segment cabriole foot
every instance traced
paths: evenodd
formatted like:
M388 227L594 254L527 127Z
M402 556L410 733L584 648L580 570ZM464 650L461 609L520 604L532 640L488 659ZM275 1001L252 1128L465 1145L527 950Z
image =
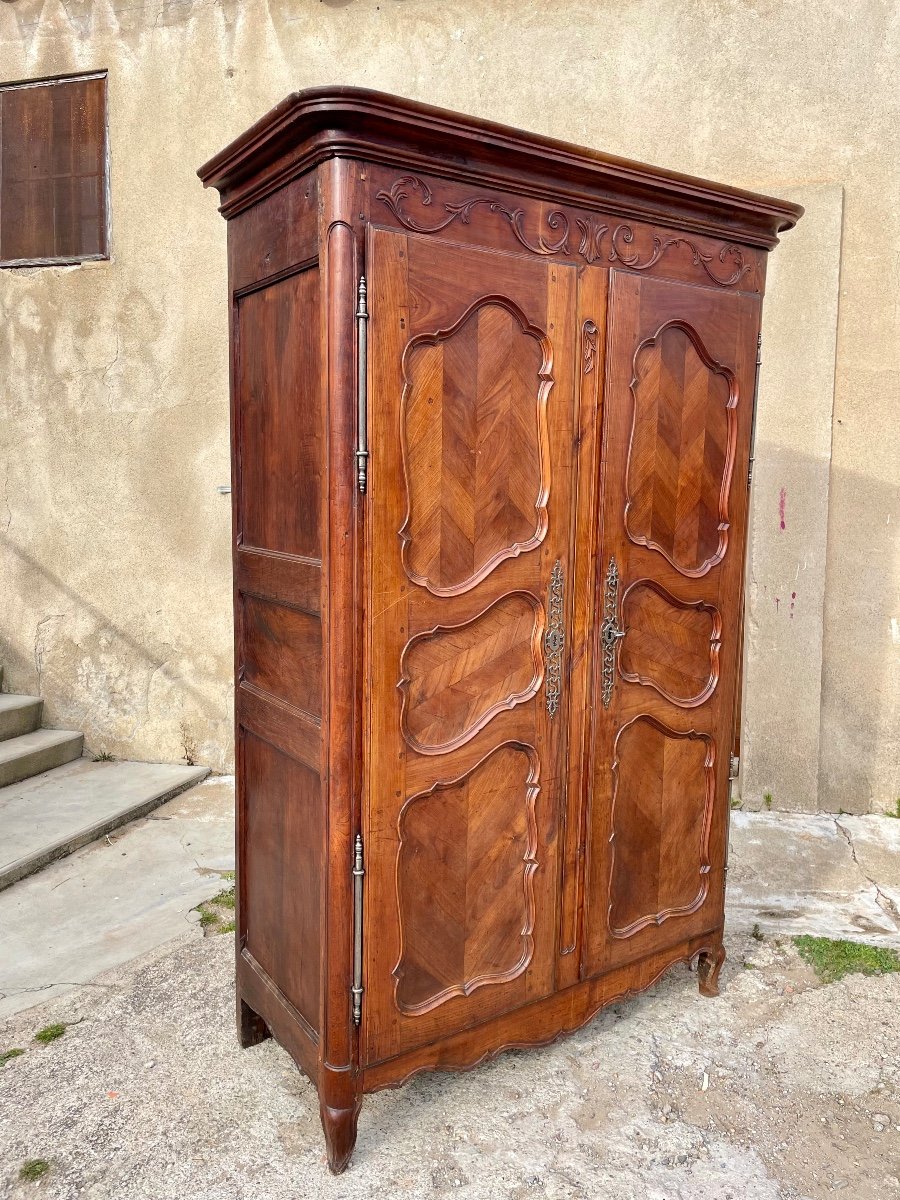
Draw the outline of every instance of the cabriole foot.
M359 1103L349 1108L333 1108L324 1104L320 1104L320 1114L325 1137L329 1170L336 1175L342 1173L348 1164L355 1145L357 1134L357 1124L360 1107Z
M699 990L702 995L708 997L715 997L719 995L718 981L720 972L726 957L725 947L720 946L714 951L702 951L699 956L697 967Z

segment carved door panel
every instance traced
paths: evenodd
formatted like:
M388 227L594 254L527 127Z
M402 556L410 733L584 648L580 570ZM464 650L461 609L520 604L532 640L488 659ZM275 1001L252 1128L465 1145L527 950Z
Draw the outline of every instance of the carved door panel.
M507 254L450 246L437 240L374 229L369 234L369 426L370 430L368 707L363 1062L376 1062L448 1035L553 991L558 889L557 826L565 775L567 699L563 685L572 505L576 272L573 267Z
M721 923L728 816L728 768L741 611L749 446L759 310L759 298L613 272L610 287L600 546L597 569L592 761L583 974L591 975L717 927Z

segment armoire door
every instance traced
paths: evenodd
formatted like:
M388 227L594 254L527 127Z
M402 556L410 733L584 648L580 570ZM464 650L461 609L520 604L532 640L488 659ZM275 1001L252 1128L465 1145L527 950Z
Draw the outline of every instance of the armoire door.
M582 975L593 975L717 927L721 920L727 838L729 757L740 627L748 487L747 474L759 315L759 296L690 286L613 271L610 284L599 553L597 562L592 765Z
M436 239L371 228L367 250L369 309L369 494L367 500L367 698L365 839L366 855L362 1061L371 1064L467 1028L553 991L558 899L557 825L565 777L567 701L563 685L572 531L576 268L535 258L450 245Z

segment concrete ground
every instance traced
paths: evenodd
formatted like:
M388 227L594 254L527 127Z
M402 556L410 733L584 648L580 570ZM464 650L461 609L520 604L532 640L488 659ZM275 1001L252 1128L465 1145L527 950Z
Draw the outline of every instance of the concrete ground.
M231 837L226 783L211 781L122 832L115 849L133 868L119 878L119 902L134 888L125 923L134 939L129 960L92 976L117 908L100 909L65 926L68 949L49 936L18 977L51 984L49 1001L11 989L9 1015L0 1027L0 1050L25 1049L0 1069L0 1197L83 1197L95 1200L290 1200L398 1196L525 1200L539 1196L593 1200L817 1200L837 1193L849 1200L900 1200L900 975L851 976L823 988L792 947L787 932L817 932L900 945L898 821L734 814L727 960L720 999L704 1001L686 967L676 967L648 993L607 1010L581 1031L552 1047L506 1054L473 1072L420 1077L401 1089L365 1098L355 1159L339 1180L326 1173L314 1091L274 1042L240 1052L233 1034L232 938L208 935L186 918L198 902L218 889ZM46 894L30 893L31 919L19 914L19 948L58 912L50 900L62 862L0 895L1 973L8 971L8 915L1 903L44 880ZM72 902L80 906L114 861L101 845L76 856ZM52 1165L39 1183L18 1181L21 1164L38 1157ZM35 1032L55 1020L67 1024L65 1036L45 1046L33 1040ZM171 873L149 904L156 874L171 856ZM81 986L62 991L79 959ZM69 973L60 984L53 967L66 961Z
M204 767L124 761L94 761L89 757L83 757L0 789L0 827L4 832L0 852L0 890L137 819L206 778L210 771ZM0 694L0 699L20 699ZM1 744L7 747L18 738Z
M222 873L234 867L233 779L211 778L155 810L150 816L122 828L0 892L0 1018L92 982L100 973L170 941L198 918L196 906L222 889Z

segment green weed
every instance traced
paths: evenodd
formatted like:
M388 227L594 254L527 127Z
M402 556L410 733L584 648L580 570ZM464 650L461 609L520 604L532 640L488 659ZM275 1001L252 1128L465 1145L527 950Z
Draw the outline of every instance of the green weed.
M26 1181L36 1181L40 1179L48 1173L50 1169L50 1164L47 1160L41 1159L29 1159L24 1162L19 1171L19 1178Z
M34 1040L44 1044L48 1044L62 1037L66 1033L67 1027L64 1023L56 1023L46 1026L35 1034Z
M857 973L872 975L900 971L900 954L893 950L854 942L802 935L792 939L802 958L812 966L822 983L834 982L849 974Z

